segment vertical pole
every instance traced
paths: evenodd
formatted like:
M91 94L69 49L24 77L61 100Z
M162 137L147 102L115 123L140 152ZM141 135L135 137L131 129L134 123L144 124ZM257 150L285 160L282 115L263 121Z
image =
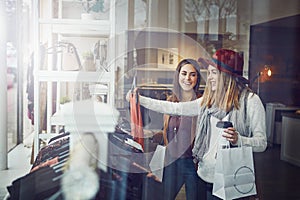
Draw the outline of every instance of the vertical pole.
M0 116L1 114L0 121L0 170L8 169L7 168L7 115L7 76L6 47L7 49L6 40L6 8L5 1L0 1L0 24L1 28L0 35L0 62L2 66L0 68L0 101Z
M34 150L34 154L33 159L34 157L34 160L38 153L40 147L39 138L40 123L39 118L40 118L39 113L39 104L40 100L39 95L39 82L38 75L39 63L40 57L39 59L40 54L39 49L40 44L39 40L39 21L38 23L39 17L39 0L34 0L32 6L33 11L32 15L33 19L33 33L34 53L34 132L35 130L34 137L34 147L33 145Z
M17 37L17 43L16 41L17 47L17 70L18 68L17 75L17 144L19 144L23 142L23 66L23 54L21 54L23 47L23 34L18 34ZM17 32L19 32L19 33L24 31L23 20L22 1L23 0L18 0L17 3L17 22L18 26L16 28Z

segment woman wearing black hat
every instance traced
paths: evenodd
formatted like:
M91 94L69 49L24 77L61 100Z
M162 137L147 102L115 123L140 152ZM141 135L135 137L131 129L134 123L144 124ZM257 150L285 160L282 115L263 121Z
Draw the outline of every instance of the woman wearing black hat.
M193 101L187 102L174 103L165 101L161 101L139 96L141 105L155 111L171 115L198 116L196 131L196 136L193 149L193 155L198 164L198 168L197 172L200 177L209 184L213 183L218 141L221 136L214 131L212 131L216 126L217 121L222 120L232 121L233 127L225 129L222 137L229 141L232 145L237 145L241 144L251 146L254 152L264 152L267 146L265 119L265 110L259 97L250 90L247 85L247 80L242 76L243 66L243 59L240 54L234 51L226 49L219 49L210 60L198 59L208 70L208 74L206 87L202 97ZM207 199L219 199L212 195L209 189Z

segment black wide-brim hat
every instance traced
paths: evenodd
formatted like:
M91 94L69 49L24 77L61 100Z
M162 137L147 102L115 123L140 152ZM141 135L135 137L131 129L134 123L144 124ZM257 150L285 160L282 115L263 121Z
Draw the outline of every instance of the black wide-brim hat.
M243 68L244 62L243 58L240 53L227 49L221 49L216 51L213 55L211 59L209 59L199 58L198 61L206 68L210 65L214 66L215 67L219 70L233 76L237 78L237 80L245 84L247 84L250 82L244 77L243 76Z

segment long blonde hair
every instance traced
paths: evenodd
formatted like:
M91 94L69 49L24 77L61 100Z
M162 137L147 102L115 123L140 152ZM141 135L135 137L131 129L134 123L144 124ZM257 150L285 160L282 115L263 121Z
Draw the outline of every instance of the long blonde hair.
M219 70L218 83L216 91L212 91L210 82L208 81L206 85L205 90L203 94L203 100L201 104L201 106L205 106L209 108L213 105L217 106L218 108L227 112L234 108L238 110L240 106L239 104L239 100L241 93L244 89L250 90L250 88L246 86L246 85L239 81L237 77L233 76Z

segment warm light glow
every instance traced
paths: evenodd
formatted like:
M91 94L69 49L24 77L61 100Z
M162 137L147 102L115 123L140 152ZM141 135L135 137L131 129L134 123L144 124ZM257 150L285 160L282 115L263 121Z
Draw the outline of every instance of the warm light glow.
M272 74L272 72L270 68L269 68L267 72L267 75L270 77Z
M270 77L272 75L271 66L272 65L266 65L264 66L264 70L265 70L267 75Z

